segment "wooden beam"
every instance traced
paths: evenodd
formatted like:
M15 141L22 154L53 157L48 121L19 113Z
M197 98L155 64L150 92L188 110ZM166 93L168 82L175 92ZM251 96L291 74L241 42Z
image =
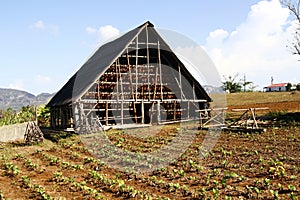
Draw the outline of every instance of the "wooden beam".
M140 123L144 124L145 123L145 119L143 118L145 118L144 113L144 100L142 100L141 104L141 108L142 122Z
M158 60L159 68L160 82L160 92L161 100L163 100L163 90L162 75L162 68L161 63L160 48L160 43L158 40L158 47L157 45L158 51Z
M160 101L158 101L157 104L157 122L160 123L161 122L161 118L160 105Z
M121 125L123 125L124 121L123 122L124 114L124 102L122 98L121 105Z
M138 47L138 35L136 38L136 56L135 71L136 69L135 74L135 100L136 102L138 95L137 97L138 93L138 52L139 54ZM136 108L135 110L135 115L136 113Z
M149 43L148 39L149 40L148 36L149 38L148 33L148 27L146 27L146 41L147 45L146 43L147 57L147 71L148 69L147 76L148 82L147 86L148 96L148 100L150 100L151 99L150 94L150 69L149 56L150 58L149 51L148 41Z
M107 127L109 123L108 121L109 115L109 111L108 113L109 109L108 111L109 105L108 107L108 102L106 102L105 107L105 123Z
M238 112L250 110L252 109L253 110L267 110L270 108L266 107L262 107L260 108L244 108L232 109L232 112Z

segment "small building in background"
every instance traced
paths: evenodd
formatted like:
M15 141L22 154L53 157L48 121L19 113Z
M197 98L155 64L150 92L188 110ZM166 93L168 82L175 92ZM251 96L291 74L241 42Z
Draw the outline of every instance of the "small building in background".
M272 84L263 88L263 91L266 92L280 92L287 91L287 87L288 83L278 83L276 84Z

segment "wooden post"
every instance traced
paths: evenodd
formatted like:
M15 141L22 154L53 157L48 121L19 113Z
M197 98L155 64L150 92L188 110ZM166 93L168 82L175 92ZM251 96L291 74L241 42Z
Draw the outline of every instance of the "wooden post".
M154 110L154 102L151 103L150 116L150 124L152 125L153 114Z
M203 121L201 111L199 111L199 117L200 127L202 128L203 125Z
M82 111L83 113L83 104L79 102L77 102L78 107L78 111L79 123L76 124L80 126L78 127L75 128L80 128L81 131L83 127L82 128L84 121L83 116Z
M146 123L145 122L144 117L144 99L142 99L141 104L141 113L142 117L141 115L142 119L142 124Z
M157 101L157 122L160 123L161 121L160 107L160 101Z
M137 97L138 93L137 95L138 91L138 35L136 38L136 64L135 62L136 66L135 67L136 69L135 76L136 74L135 79L136 77L135 92L135 98L137 101Z
M147 88L148 92L148 100L152 99L150 97L150 70L149 55L150 57L149 52L149 47L148 42L149 44L148 37L148 27L146 27L146 42L147 58L147 64L148 74L147 72L148 76L147 74L148 82Z
M133 102L134 108L133 106L134 112L134 116L136 124L138 122L137 119L137 113L136 106L136 102L137 101Z
M124 107L124 99L122 99L121 104L121 125L123 125L124 121L124 109L123 111Z
M162 75L162 70L161 63L160 48L160 44L158 40L158 60L160 75L160 87L161 99L163 102L163 90Z
M108 110L109 112L108 107L109 109L108 105L108 101L106 101L105 113L106 115L106 119L105 122L107 127L109 123L108 122L109 113Z
M250 108L250 109L254 123L253 122L252 128L255 128L253 127L258 128L258 126L255 115L255 108Z
M129 68L129 72L130 86L131 96L133 96L134 95L133 90L132 75L131 70L129 57L128 52L128 47L127 49L127 63Z
M174 111L173 116L174 122L176 119L176 101L174 101L174 105L173 109Z
M117 103L119 100L119 80L118 65L118 60L116 60L115 64L116 62L116 79L117 83L116 84L117 88L116 86L117 91L117 95L116 93L117 99Z

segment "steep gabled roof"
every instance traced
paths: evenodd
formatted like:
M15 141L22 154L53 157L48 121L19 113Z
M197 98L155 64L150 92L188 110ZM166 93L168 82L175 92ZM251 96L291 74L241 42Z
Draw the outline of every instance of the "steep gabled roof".
M141 33L146 27L154 27L153 24L148 21L140 26L130 31L116 39L101 46L87 61L68 81L56 94L50 101L46 106L58 106L67 105L80 98L100 77L105 71L124 51L128 46L137 36L146 38L144 33L144 37ZM161 45L165 51L163 55L165 59L169 64L174 63L174 61L179 62L183 67L184 65L172 51L166 43L154 29L149 29L149 41L154 41L158 39ZM199 83L188 71L185 67L184 72L188 79L198 84L196 85L196 89L201 91L203 97L204 96L207 101L211 101L211 99Z

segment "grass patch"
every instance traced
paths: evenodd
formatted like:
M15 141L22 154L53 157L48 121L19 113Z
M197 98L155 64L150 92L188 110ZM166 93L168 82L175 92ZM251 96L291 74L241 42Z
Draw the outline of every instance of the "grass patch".
M248 92L244 93L242 92L240 93L236 93L226 94L227 101L227 105L230 106L248 105L255 104L281 102L292 102L299 101L300 103L300 94L298 93L284 92Z

